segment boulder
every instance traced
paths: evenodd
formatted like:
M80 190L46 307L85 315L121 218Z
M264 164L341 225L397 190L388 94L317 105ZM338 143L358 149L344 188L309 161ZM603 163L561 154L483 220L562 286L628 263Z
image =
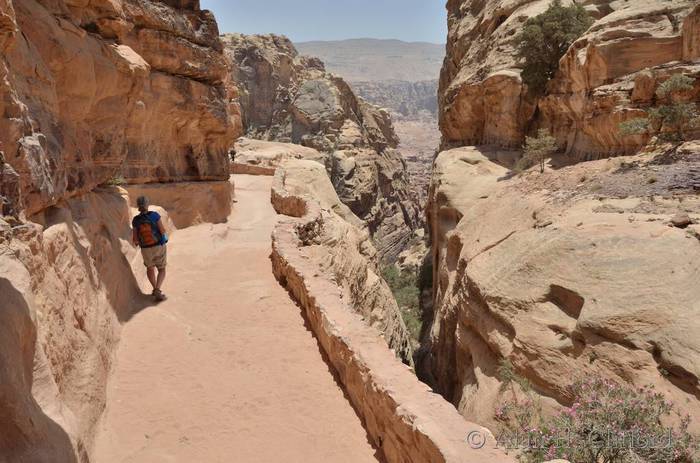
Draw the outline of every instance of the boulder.
M234 150L234 158L232 164L232 173L237 174L262 175L274 175L277 168L282 162L288 159L306 159L315 161L325 164L328 156L314 149L295 144L257 140L244 137L237 140Z
M671 217L670 222L674 227L681 228L685 228L694 223L687 213L678 213Z

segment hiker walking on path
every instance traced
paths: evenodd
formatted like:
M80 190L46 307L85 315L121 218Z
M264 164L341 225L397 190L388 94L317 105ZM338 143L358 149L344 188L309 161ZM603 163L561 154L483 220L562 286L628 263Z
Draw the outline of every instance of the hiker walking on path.
M132 219L133 236L133 242L135 246L140 246L145 266L146 266L148 279L153 288L152 296L158 301L162 301L167 298L161 290L162 285L166 275L167 255L167 244L168 240L165 229L162 223L161 217L157 212L148 210L149 206L149 202L148 198L144 196L140 196L137 200L137 205L140 213Z

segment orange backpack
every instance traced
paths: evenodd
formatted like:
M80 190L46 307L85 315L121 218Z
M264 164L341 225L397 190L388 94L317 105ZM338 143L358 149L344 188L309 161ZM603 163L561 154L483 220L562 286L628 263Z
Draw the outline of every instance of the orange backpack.
M159 229L153 212L148 212L150 213L140 214L134 218L134 227L141 247L146 248L153 247L160 244L163 237Z

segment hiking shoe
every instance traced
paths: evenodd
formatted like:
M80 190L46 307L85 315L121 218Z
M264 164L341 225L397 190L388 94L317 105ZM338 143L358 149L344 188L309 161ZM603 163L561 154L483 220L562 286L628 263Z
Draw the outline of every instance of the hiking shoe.
M157 302L160 302L166 300L167 298L163 292L159 290L154 290L152 294L154 298Z

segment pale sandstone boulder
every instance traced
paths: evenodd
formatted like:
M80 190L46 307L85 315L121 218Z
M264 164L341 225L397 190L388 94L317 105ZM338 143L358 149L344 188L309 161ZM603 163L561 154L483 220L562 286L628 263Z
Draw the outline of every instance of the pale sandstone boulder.
M617 188L625 182L620 161L594 161L546 173L510 178L508 170L492 160L508 157L491 149L467 147L443 152L436 159L428 209L434 267L432 321L425 330L418 372L470 419L486 425L494 425L494 407L501 401L496 369L502 358L511 361L518 373L531 381L547 410L570 402L567 388L576 377L594 373L637 385L653 384L683 411L699 417L700 322L697 316L700 298L700 242L691 232L668 225L671 217L682 211L696 221L700 215L700 199L693 195L663 200ZM677 176L675 166L660 167L649 164L649 169L662 180L665 170ZM639 188L660 188L642 181ZM641 156L631 162L649 162ZM697 431L699 424L696 420L691 426Z
M232 78L241 90L241 103L245 129L249 137L279 142L291 142L316 149L328 157L326 163L333 184L341 199L357 216L366 221L383 261L393 261L406 244L419 222L416 200L410 192L405 162L395 148L398 142L388 112L367 103L356 96L345 81L325 71L323 63L319 59L300 56L290 41L285 37L273 35L253 35L227 34L222 38L226 52L234 63Z
M44 413L33 397L32 390L36 355L40 355L36 350L36 331L33 318L35 314L30 308L22 291L28 291L30 277L26 269L15 262L9 263L6 256L0 256L0 267L3 271L3 275L0 279L0 335L0 369L3 379L0 389L0 417L2 424L0 438L0 460L21 462L40 461L48 461L52 458L62 461L77 462L70 438L63 429Z
M226 180L228 176L227 150L241 129L226 88L227 68L215 22L210 13L199 10L198 2L168 2L125 0L93 3L79 2L0 2L2 60L0 64L0 91L4 95L0 107L5 117L0 122L0 141L8 162L20 176L20 199L15 208L31 214L57 202L63 197L88 191L112 177L122 176L140 182L194 180Z
M299 217L307 214L306 203L313 200L320 208L320 216L301 235L302 241L298 245L304 247L305 253L318 267L318 271L338 284L342 289L344 298L353 310L362 315L367 324L376 328L382 333L388 345L406 362L412 364L412 351L409 335L391 291L379 274L377 266L378 260L377 252L370 239L369 233L362 220L355 216L349 208L340 201L327 175L323 165L310 160L287 160L278 168L273 185L272 203L278 213Z
M257 140L241 136L236 142L234 146L235 157L232 166L232 173L237 174L264 175L274 175L277 168L285 159L306 159L325 164L328 155L319 152L314 149L295 144Z
M426 258L430 255L424 229L418 229L412 238L411 246L406 249L399 254L396 264L396 267L402 272L410 272L416 274L420 271Z

